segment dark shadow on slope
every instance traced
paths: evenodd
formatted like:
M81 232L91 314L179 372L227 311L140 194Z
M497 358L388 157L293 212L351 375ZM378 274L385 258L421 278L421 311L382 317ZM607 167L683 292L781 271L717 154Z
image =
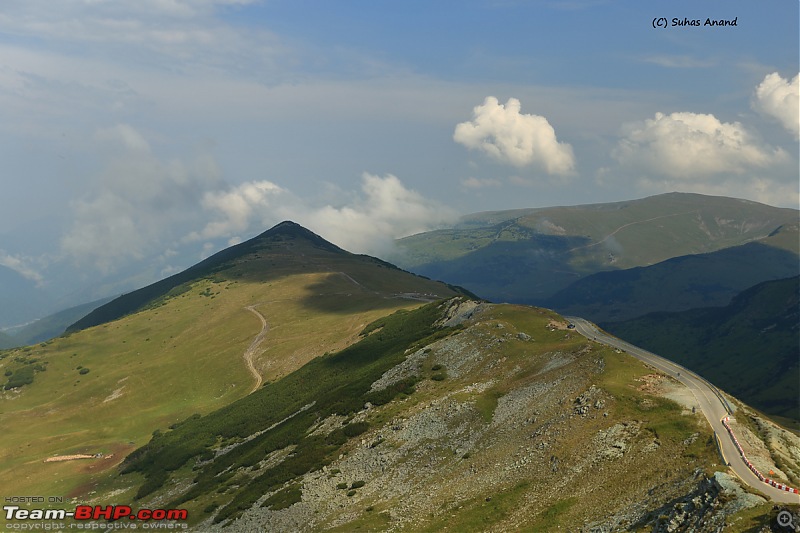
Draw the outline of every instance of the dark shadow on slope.
M789 277L800 274L800 265L797 255L789 251L755 242L745 244L709 253L677 257L651 266L595 273L580 280L545 300L544 305L564 314L580 316L596 322L623 321L657 311L678 311L703 307L726 306L736 294L761 282Z
M290 276L309 274L324 274L326 281L310 284L304 303L311 309L336 312L352 312L351 304L366 309L377 309L397 307L390 297L396 293L427 292L446 297L461 292L456 288L418 277L382 260L368 256L349 253L297 224L284 222L252 239L221 251L184 271L122 296L96 309L70 326L67 333L102 324L142 310L157 306L168 299L188 291L191 284L206 279L217 283L232 282L263 284ZM358 293L360 298L344 298L349 293Z
M477 294L492 301L531 304L539 303L560 289L566 287L590 272L596 271L600 265L586 263L577 268L569 264L572 257L572 250L590 244L588 237L543 235L531 232L527 239L514 241L497 241L453 260L433 262L415 267L411 270L418 274L464 287Z
M241 264L246 257L254 254L260 260L259 252L265 253L274 247L287 248L281 244L299 242L306 243L315 248L334 254L349 254L310 231L295 223L286 221L281 223L261 234L249 240L221 251L193 266L179 273L137 290L119 297L107 304L95 310L67 328L67 332L77 331L115 320L143 308L158 298L165 297L169 292L183 284L209 277L216 277L217 281L227 279L229 274L224 272ZM267 270L262 275L267 276L284 274ZM242 269L237 273L240 278L248 273L248 269Z

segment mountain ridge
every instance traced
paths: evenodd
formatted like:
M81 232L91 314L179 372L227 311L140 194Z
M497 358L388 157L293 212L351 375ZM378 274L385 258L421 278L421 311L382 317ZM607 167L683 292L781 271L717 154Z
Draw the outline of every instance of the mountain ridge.
M489 300L545 305L549 297L591 274L648 266L676 257L711 252L767 239L779 247L798 255L797 239L788 238L797 232L798 210L779 208L744 200L687 193L669 193L642 199L602 204L518 210L466 216L468 227L432 231L397 240L401 252L395 260L401 266L417 273L463 286Z
M141 288L120 296L108 303L95 309L84 317L67 327L66 332L70 333L105 323L141 309L154 300L165 295L177 286L213 273L214 271L235 260L255 251L259 245L279 238L304 239L316 247L334 253L353 255L294 222L285 220L258 235L245 241L222 250L180 272Z

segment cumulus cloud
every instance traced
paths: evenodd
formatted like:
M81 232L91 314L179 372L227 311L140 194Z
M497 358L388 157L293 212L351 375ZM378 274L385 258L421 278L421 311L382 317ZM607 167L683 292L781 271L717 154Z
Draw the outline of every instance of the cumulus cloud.
M229 245L235 244L241 240L238 234L247 230L256 219L264 219L263 215L267 213L273 197L286 191L272 182L265 181L247 182L227 190L211 191L206 192L202 200L202 207L213 214L215 220L209 221L201 232L192 232L186 239L191 240L204 240L227 237Z
M771 73L765 77L756 89L752 105L758 111L779 121L787 131L793 134L796 139L800 139L800 75L795 76L792 80L785 79L777 73Z
M353 252L378 253L391 250L395 238L427 230L456 221L455 212L407 187L394 175L378 176L366 173L362 177L360 191L350 194L340 204L319 206L268 180L254 180L231 186L223 180L212 158L207 154L191 159L163 159L158 157L143 134L127 123L98 131L94 137L98 149L109 153L107 165L97 177L91 192L72 204L73 222L61 238L61 252L75 263L109 273L130 262L152 258L164 274L175 270L170 261L178 254L177 250L204 258L224 246L230 246L283 220L290 219L304 225L340 246ZM33 270L23 270L21 261L0 255L2 261L34 280Z
M392 250L394 239L454 223L458 215L451 209L408 188L394 175L379 176L366 173L362 175L361 193L340 207L329 206L310 209L298 215L298 222L345 249L353 252L379 254Z
M186 240L191 241L227 238L227 245L238 243L242 234L260 232L283 220L292 220L308 228L346 250L359 253L381 254L393 249L393 239L454 223L458 215L451 209L408 188L394 175L379 176L363 173L360 191L348 195L346 200L336 205L315 205L270 181L249 182L223 190L208 192L203 197L202 206L207 216L211 218L202 231L190 233Z
M641 123L627 126L627 133L611 154L622 166L631 168L650 176L659 175L689 182L699 178L721 173L741 174L784 162L788 155L779 148L773 148L761 143L738 122L724 123L711 114L699 114L688 112L676 112L668 115L658 112L655 117Z
M453 137L455 141L471 149L481 150L498 161L520 167L536 164L550 174L569 174L574 170L575 162L572 147L566 143L558 142L554 129L545 117L521 113L521 102L511 97L504 106L494 97L488 96L483 103L473 108L473 120L457 124Z

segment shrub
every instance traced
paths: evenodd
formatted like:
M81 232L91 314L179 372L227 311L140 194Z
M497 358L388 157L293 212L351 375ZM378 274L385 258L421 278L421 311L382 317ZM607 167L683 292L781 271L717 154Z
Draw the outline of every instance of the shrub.
M79 374L84 375L89 373L91 371L87 368L82 368L81 370L80 368Z
M21 387L32 383L34 378L34 367L26 366L13 373L9 378L4 388L7 390Z
M336 487L341 490L343 489L347 489L348 488L348 484L346 483L338 483Z
M355 489L363 487L365 485L365 481L361 480L360 480L352 483L350 487L351 489Z
M442 381L446 379L446 374L442 372L438 373L436 373L431 376L431 379L435 381Z
M365 422L358 422L349 424L343 428L343 433L348 437L354 437L360 435L365 432L369 429L369 423Z
M298 485L292 485L274 494L265 500L261 507L271 508L273 510L279 510L287 508L294 504L302 500L302 488Z

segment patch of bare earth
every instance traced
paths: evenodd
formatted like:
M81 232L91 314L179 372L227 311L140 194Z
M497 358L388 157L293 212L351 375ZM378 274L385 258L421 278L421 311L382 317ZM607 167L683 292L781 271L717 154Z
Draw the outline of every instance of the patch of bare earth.
M686 412L697 406L696 398L689 388L677 381L661 374L649 374L636 379L641 385L637 386L637 390L653 395L665 397L683 406Z
M568 328L568 323L566 322L558 321L554 320L550 320L546 327L550 330L567 330Z
M93 459L98 458L103 456L80 454L75 454L73 455L58 455L46 458L43 462L57 462L77 460L84 459Z

